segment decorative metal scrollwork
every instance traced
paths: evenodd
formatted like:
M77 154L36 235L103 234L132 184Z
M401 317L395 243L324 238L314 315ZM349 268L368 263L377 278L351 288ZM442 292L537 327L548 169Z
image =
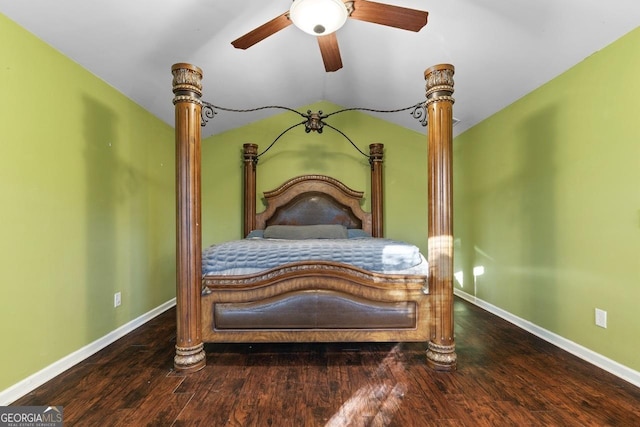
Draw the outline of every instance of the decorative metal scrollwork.
M420 122L423 127L426 127L428 123L428 116L426 108L426 104L423 102L416 104L411 112L412 117Z
M310 110L308 110L306 115L302 115L308 119L305 123L305 132L308 133L315 131L321 134L323 130L325 124L323 120L328 116L323 115L323 113L320 109L317 113L314 113Z
M208 121L208 120L214 118L217 113L215 110L213 105L207 102L202 102L201 119L201 127L207 126L206 125Z
M279 134L267 148L255 157L255 162L264 154L286 133L297 126L304 125L306 133L315 132L322 134L325 126L334 130L340 134L359 152L366 157L370 157L357 147L357 146L344 132L325 122L325 119L333 115L348 111L365 111L381 113L391 113L411 110L411 115L420 122L423 126L427 126L427 118L426 105L424 102L418 103L408 107L398 109L388 110L365 108L360 107L343 109L325 115L321 110L316 113L308 110L306 114L301 113L289 107L277 106L266 106L250 109L235 109L222 107L203 101L201 112L201 127L206 126L207 122L218 114L218 110L234 112L252 112L265 109L284 109L296 113L305 119L303 121L292 125Z
M253 112L265 109L282 109L290 111L300 115L300 116L305 117L303 114L293 109L288 107L278 106L265 106L256 108L248 109L236 109L217 106L208 102L204 101L202 102L201 119L201 128L207 125L208 120L214 118L218 112L215 110L220 110L232 112Z

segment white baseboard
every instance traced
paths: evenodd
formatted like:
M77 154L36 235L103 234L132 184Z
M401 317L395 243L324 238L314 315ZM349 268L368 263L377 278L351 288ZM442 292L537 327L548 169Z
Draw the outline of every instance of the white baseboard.
M465 292L458 289L454 289L454 294L467 301L525 330L550 343L594 365L640 388L640 372L634 370L589 349L573 342L563 337L536 325L526 320L512 314L498 307Z
M16 400L70 368L111 344L120 338L169 309L176 305L176 299L174 298L166 302L91 343L57 361L14 385L0 392L0 406L7 406Z
M0 392L0 406L6 406L75 365L89 357L177 304L175 297L95 341L61 359L14 385ZM519 317L476 297L458 289L454 289L455 295L496 315L554 345L640 388L640 372L634 370L597 353Z

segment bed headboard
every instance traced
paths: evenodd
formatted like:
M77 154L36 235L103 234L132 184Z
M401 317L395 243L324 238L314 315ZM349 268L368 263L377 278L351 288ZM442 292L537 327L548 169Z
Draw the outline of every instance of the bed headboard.
M350 188L338 180L324 175L303 175L290 179L274 190L265 192L266 210L256 214L255 156L258 148L255 144L245 144L244 149L245 170L244 201L244 230L245 236L252 230L265 228L270 225L294 225L339 224L352 229L363 229L375 237L382 237L382 144L370 144L371 153L370 158L372 174L371 212L365 212L361 206L364 193Z
M256 229L262 229L270 225L303 225L326 224L341 224L348 228L359 228L371 232L371 214L362 210L360 203L363 197L363 192L353 190L334 178L322 175L303 175L289 180L276 189L264 193L267 208L256 216Z

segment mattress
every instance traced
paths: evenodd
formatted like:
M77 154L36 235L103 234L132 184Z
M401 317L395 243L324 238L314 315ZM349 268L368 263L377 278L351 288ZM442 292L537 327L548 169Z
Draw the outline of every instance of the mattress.
M352 265L369 271L388 274L405 274L428 275L427 262L417 246L404 242L390 239L378 238L322 239L289 240L282 239L250 238L213 245L203 250L202 263L202 275L230 275L251 274L293 262L318 260L338 262Z

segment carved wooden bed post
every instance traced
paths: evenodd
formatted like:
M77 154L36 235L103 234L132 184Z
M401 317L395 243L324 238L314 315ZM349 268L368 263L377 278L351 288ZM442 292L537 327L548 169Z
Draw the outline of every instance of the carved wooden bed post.
M372 217L372 237L384 237L383 222L383 144L377 143L369 144L370 152L371 174L371 207L370 209Z
M425 70L428 125L428 233L429 291L433 298L431 307L432 321L427 353L427 362L434 369L444 371L452 371L456 369L457 356L455 352L453 313L453 231L452 164L453 117L452 108L454 101L452 95L454 91L454 67L449 64L439 64Z
M206 359L201 333L201 203L201 176L201 132L200 125L201 117L202 71L197 67L184 63L177 63L172 66L175 113L176 173L176 302L177 309L176 352L174 359L174 368L179 371L195 371L205 367Z
M243 229L244 237L256 228L256 175L257 153L258 145L250 143L244 143L243 148L244 178L244 222Z

